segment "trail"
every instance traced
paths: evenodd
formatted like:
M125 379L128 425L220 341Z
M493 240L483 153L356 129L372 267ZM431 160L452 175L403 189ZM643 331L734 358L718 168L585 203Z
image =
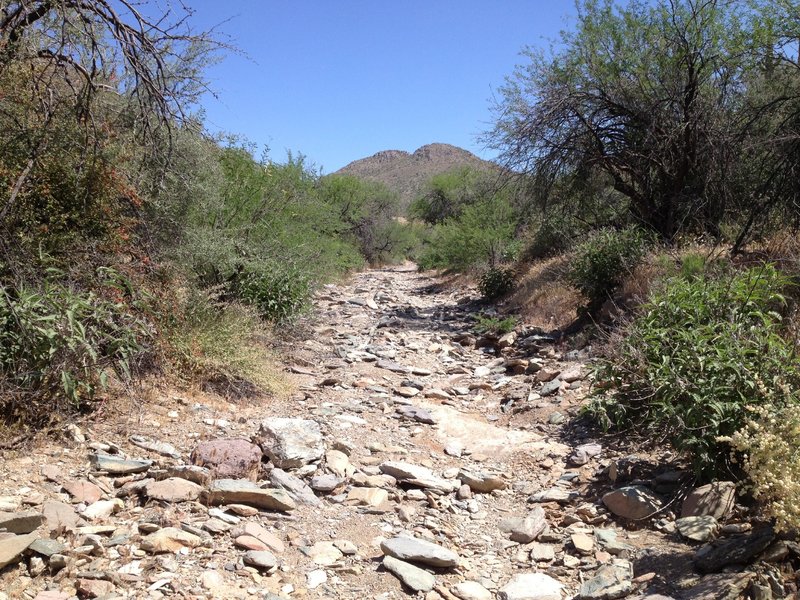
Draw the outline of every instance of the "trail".
M35 526L15 525L16 538L0 539L0 560L10 564L0 576L0 598L124 597L129 598L406 598L416 589L430 600L568 598L580 593L591 600L690 587L699 580L691 568L689 547L666 530L622 528L599 499L611 488L607 467L626 463L573 422L589 388L585 353L559 347L549 337L523 328L502 339L474 335L468 292L441 287L438 281L407 266L362 272L343 285L328 285L317 294L308 338L286 344L284 361L299 390L288 401L251 404L169 394L149 401L133 397L126 418L88 422L67 446L49 443L27 456L7 456L1 467L0 506L15 524L27 518ZM29 531L38 539L31 550L8 549ZM118 466L106 454L122 459Z

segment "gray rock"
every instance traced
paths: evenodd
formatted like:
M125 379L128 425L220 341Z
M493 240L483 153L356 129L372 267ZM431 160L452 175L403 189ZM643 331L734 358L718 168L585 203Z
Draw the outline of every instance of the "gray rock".
M411 405L404 405L397 407L396 411L401 415L409 419L425 424L435 424L436 421L429 411L422 408Z
M634 547L618 540L616 531L612 529L594 529L594 535L599 544L608 552L613 555L619 555L624 552L633 550Z
M325 493L329 493L331 492L344 483L344 479L331 474L325 474L312 477L310 484L310 487L315 491Z
M602 450L602 445L595 443L590 443L586 444L583 444L577 447L573 453L568 459L569 464L576 466L581 466L587 464L590 459L600 454Z
M412 371L409 367L401 365L395 362L388 360L380 360L376 362L376 367L388 370L393 372L406 374Z
M402 560L417 562L431 566L448 568L457 566L459 559L458 555L447 549L430 542L420 539L400 536L386 540L381 543L381 548L384 554Z
M633 520L639 520L647 518L651 516L661 508L661 501L649 489L642 486L627 486L610 492L604 495L602 500L605 505L611 512L620 517Z
M546 397L554 395L560 390L561 386L561 382L558 378L544 384L538 392L542 397Z
M236 503L244 504L266 510L289 511L296 509L296 503L284 490L260 488L257 484L246 480L238 480L220 479L212 482L202 495L205 502L212 505Z
M498 600L561 600L563 596L562 593L563 586L560 582L549 576L543 573L522 573L514 576L498 593Z
M502 531L510 534L510 540L524 544L532 542L538 538L548 527L544 510L540 506L536 506L527 517L514 517L502 520L499 526Z
M258 480L262 455L261 448L247 440L241 439L218 439L199 442L192 452L190 459L193 465L210 469L213 478L224 479L248 479L254 481Z
M303 481L297 477L286 472L278 468L274 468L270 473L270 480L272 484L279 488L286 490L296 501L314 506L319 505L321 500L316 496L311 488Z
M426 571L408 563L393 557L390 555L384 556L383 563L384 568L396 576L402 583L415 592L428 592L432 590L436 584L436 580L434 576Z
M492 593L479 583L474 581L464 581L454 586L451 590L453 595L462 600L492 600Z
M168 443L152 439L145 436L137 435L132 435L129 439L134 445L167 457L177 459L181 459L181 454L175 447Z
M578 596L581 600L613 600L627 596L632 590L633 568L628 560L616 559L613 563L601 566L592 578L583 582L580 588Z
M33 510L28 511L16 512L11 513L5 512L0 513L0 531L4 531L16 534L24 534L31 533L44 523L44 517L40 512Z
M711 516L718 520L722 519L732 510L735 498L736 484L729 481L722 481L708 484L695 489L685 499L682 506L681 517L694 516Z
M22 554L38 537L36 533L31 533L24 535L16 535L6 538L0 539L0 570L8 565L16 562L21 558Z
M542 503L555 502L563 504L568 503L579 496L576 492L557 486L534 494L529 498L529 502L538 503Z
M314 421L305 419L291 418L270 418L262 421L257 437L258 442L264 452L276 467L283 469L299 468L306 464L319 460L324 456L325 448L319 425Z
M711 573L720 571L729 565L738 564L746 564L759 554L768 548L775 538L775 532L768 527L747 534L734 536L713 542L699 549L696 553L694 559L695 564L702 573Z
M66 552L68 548L66 545L56 540L48 538L40 538L35 540L30 544L29 549L34 552L46 557L50 557L56 554L62 554Z
M675 524L680 534L684 537L693 541L704 542L708 541L714 537L719 529L719 524L713 516L708 515L704 516L693 516L683 517L676 520Z
M202 486L207 485L214 477L210 469L193 465L178 465L176 466L169 466L166 470L166 477L176 477L187 480Z
M438 490L443 493L450 493L458 489L461 485L458 480L447 480L437 476L428 468L399 461L388 461L379 466L381 472L390 475L401 482L423 488Z
M252 550L245 553L243 557L243 562L247 565L255 567L259 569L268 570L275 569L278 565L278 560L271 552L263 550L259 551Z
M127 460L116 456L100 453L96 453L89 456L90 462L93 468L98 471L103 471L113 475L121 475L138 473L147 471L152 465L152 460L134 459Z

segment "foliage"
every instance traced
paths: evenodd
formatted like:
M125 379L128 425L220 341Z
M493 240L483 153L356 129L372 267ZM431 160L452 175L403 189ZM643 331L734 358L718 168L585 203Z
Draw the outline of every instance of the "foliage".
M478 290L484 298L491 301L499 298L511 292L515 285L516 273L513 269L505 267L492 267L482 274L479 279L478 286Z
M490 316L482 314L476 314L475 319L476 323L474 327L475 331L480 334L488 333L499 334L501 335L512 332L516 327L518 323L518 317L511 315L505 318L501 319L495 316Z
M787 385L796 389L800 383L800 370L794 345L784 337L782 313L788 303L782 293L789 281L770 264L715 278L672 278L641 307L641 314L622 332L611 346L597 378L613 389L613 394L596 400L590 410L607 425L635 424L656 432L690 455L697 473L707 476L726 466L728 451L719 436L731 436L745 425L747 406L780 406L784 401L781 390Z
M430 236L420 252L419 266L424 269L440 268L458 271L466 271L482 264L495 265L501 260L506 251L513 243L515 228L515 213L506 199L501 197L493 197L464 207L459 217L450 219L443 223L434 227Z
M748 417L742 428L727 440L739 455L734 455L731 460L740 461L749 480L749 488L755 499L763 505L767 516L774 519L778 531L796 531L800 526L800 405L796 393L785 387L781 390L785 397L783 405L776 407L764 406L748 407Z
M610 0L581 0L575 30L565 32L549 54L528 49L527 59L507 82L488 141L499 151L510 171L529 173L540 209L550 207L565 188L579 192L587 181L602 180L625 199L630 220L656 232L669 243L682 231L703 232L719 238L725 221L739 223L738 249L757 223L764 227L778 210L797 216L797 144L800 119L800 80L792 42L800 31L796 2L696 2L689 0L617 3ZM584 215L587 197L567 208L574 214Z
M587 299L589 312L596 312L622 282L626 274L630 272L643 257L648 243L648 236L639 228L629 228L618 231L608 229L600 230L576 248L576 255L571 264L567 277L570 283L576 287Z
M131 283L118 273L108 269L101 269L96 278L104 283L101 293L73 289L62 282L65 273L51 268L39 288L23 282L16 286L0 285L0 393L3 397L0 410L4 419L40 424L58 415L82 409L107 382L110 370L121 376L129 377L137 359L144 351L153 334L148 322L138 314L131 302L142 308L141 300L134 297Z
M475 203L493 193L494 178L489 174L467 166L436 175L428 182L426 191L412 203L409 209L410 215L432 225L442 224L451 219L458 218L465 207Z
M292 265L268 262L251 264L244 270L234 276L230 288L237 298L255 307L261 317L271 322L280 322L292 319L308 308L311 294L311 282L308 275L301 269Z

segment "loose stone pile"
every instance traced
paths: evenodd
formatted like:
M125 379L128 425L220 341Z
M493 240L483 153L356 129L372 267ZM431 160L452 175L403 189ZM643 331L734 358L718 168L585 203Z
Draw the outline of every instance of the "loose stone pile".
M329 286L318 296L315 335L285 351L300 390L291 400L260 405L193 402L167 396L163 406L140 406L126 423L97 422L69 428L70 444L39 448L30 456L6 456L0 474L0 598L70 599L75 598L401 598L415 593L429 600L564 600L571 597L593 600L664 594L679 598L782 597L794 591L792 564L800 557L799 545L743 518L732 483L720 482L692 490L682 501L677 493L689 489L690 474L667 462L653 464L653 456L610 448L603 440L591 439L575 417L587 393L589 349L568 352L542 331L522 329L502 336L474 334L469 313L475 308L457 294L424 287L435 282L408 269L361 273L346 287Z

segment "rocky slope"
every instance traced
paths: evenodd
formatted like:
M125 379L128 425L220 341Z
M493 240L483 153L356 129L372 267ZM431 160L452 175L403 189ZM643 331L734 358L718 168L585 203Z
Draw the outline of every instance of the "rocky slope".
M744 519L728 483L697 489L684 501L673 494L687 485L687 474L664 457L637 449L623 439L595 439L576 416L588 390L588 350L567 350L539 332L523 329L502 337L473 335L470 312L476 308L462 292L441 291L436 281L409 268L363 272L345 286L328 286L318 297L311 338L286 346L288 368L299 388L289 402L230 403L208 396L191 397L166 393L150 401L135 396L122 416L101 415L68 431L68 444L46 443L29 452L7 453L0 465L0 581L0 599L143 598L290 598L400 599L417 593L429 600L564 600L571 597L600 600L661 593L678 598L779 597L793 592L798 545Z
M499 170L498 166L488 161L484 161L467 150L447 144L433 143L421 147L412 153L399 150L388 150L379 152L372 156L354 161L339 170L336 174L349 174L368 180L382 183L399 195L404 207L422 193L426 184L434 175L449 171L455 168L469 167L481 170Z

